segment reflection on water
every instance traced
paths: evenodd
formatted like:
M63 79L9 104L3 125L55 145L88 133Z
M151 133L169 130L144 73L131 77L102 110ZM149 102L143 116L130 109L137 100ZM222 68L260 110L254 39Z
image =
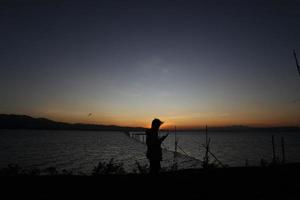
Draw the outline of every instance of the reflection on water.
M11 163L17 163L24 167L37 167L42 168L51 166L55 166L59 169L70 169L88 172L100 161L109 161L112 157L117 162L123 162L126 170L131 171L136 160L142 164L148 163L145 158L146 146L142 143L128 137L124 133L118 132L75 131L51 131L29 130L0 130L0 167L4 167ZM250 165L258 165L261 158L271 161L272 157L271 134L276 136L277 155L281 157L280 141L280 137L284 136L286 144L286 158L287 162L300 162L300 133L264 133L247 132L243 133L231 132L213 132L208 134L211 139L211 150L223 163L232 166L240 166L245 164L245 159L248 159ZM180 147L189 155L198 159L202 159L204 155L204 149L200 146L205 142L205 137L203 133L189 132L180 132L178 135ZM182 156L178 159L180 168L195 167L199 167L200 163ZM174 151L174 134L171 133L163 144L163 148ZM164 151L164 157L163 166L170 166L173 162L173 153L169 151Z

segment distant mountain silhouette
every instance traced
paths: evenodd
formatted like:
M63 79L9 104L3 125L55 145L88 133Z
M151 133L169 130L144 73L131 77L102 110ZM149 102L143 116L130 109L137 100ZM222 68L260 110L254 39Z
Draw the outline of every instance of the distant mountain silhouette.
M262 131L273 132L290 131L300 131L300 127L283 126L279 127L255 127L239 125L235 125L237 126L231 126L217 127L213 127L209 128L209 131L219 131L230 132L228 131L235 132L244 132L249 131L254 132L252 131L257 131L261 132Z
M87 130L120 131L143 131L146 129L142 127L126 127L111 125L84 124L80 123L73 123L75 124L69 123L59 122L44 118L34 118L26 115L6 114L0 114L0 129L38 129L43 130L41 129L48 130ZM227 132L230 131L234 132L257 131L269 131L273 132L284 131L296 131L300 132L300 127L253 127L238 125L234 126L214 127L209 127L208 130L211 131ZM203 132L205 129L180 129L180 131L199 131Z
M208 131L211 132L253 132L257 131L262 132L282 132L287 131L300 132L300 127L285 126L271 127L257 127L238 125L234 125L232 126L228 126L212 127L208 127ZM201 127L203 128L182 129L178 129L177 127L177 131L199 132L204 132L205 130L205 128ZM167 131L168 130L164 129L161 130Z
M72 124L70 123L58 122L44 118L35 118L28 116L24 115L20 115L10 114L11 115L4 114L0 114L0 129L38 129L43 130L41 129L50 130L96 130L119 131L141 131L145 130L145 128L139 127L124 127L112 125L106 125L86 124L82 124L78 123Z

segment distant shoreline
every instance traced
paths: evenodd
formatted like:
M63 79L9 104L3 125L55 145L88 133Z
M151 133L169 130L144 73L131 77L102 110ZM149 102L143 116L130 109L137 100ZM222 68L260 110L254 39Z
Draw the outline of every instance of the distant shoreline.
M0 114L0 129L21 130L19 129L28 130L77 130L84 131L82 130L97 131L142 131L146 129L142 127L126 127L111 125L106 125L86 124L78 123L70 124L72 123L59 122L51 120L44 118L34 118L30 116L24 115L18 115L12 114L8 115L4 114Z
M114 125L101 125L93 124L73 123L75 124L70 123L60 122L55 121L45 118L34 118L30 116L25 115L7 114L0 114L0 129L15 130L72 130L85 131L83 130L94 131L144 131L147 129L143 127L126 127ZM300 127L257 127L243 126L239 125L239 126L210 127L208 129L209 132L251 132L255 131L264 132L300 132ZM204 132L206 128L200 128L198 129L177 129L178 132ZM168 131L168 129L162 129L162 131ZM169 130L172 132L175 130Z

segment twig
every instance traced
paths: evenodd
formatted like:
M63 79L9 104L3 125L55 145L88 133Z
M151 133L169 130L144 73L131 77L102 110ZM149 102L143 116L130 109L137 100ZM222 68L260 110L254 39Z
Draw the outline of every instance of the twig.
M294 48L293 53L295 60L298 72L298 73L300 77L300 69L297 57L295 49Z

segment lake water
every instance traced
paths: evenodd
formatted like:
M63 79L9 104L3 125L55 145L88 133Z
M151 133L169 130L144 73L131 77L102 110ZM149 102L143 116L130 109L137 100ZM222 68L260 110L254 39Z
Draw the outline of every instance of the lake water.
M246 158L249 165L260 165L260 160L264 159L270 162L273 156L272 145L272 135L274 135L275 141L275 149L276 157L282 158L281 138L284 137L285 149L285 158L286 162L300 162L300 133L294 132L277 133L271 132L209 132L208 136L211 140L210 144L211 152L224 164L231 166L244 166ZM180 146L188 155L202 160L205 154L205 149L202 147L206 140L204 132L181 132L177 133L179 147ZM175 137L171 133L171 137L168 137L164 144L169 150L174 150L174 146Z
M109 162L113 157L115 163L123 163L126 171L131 172L136 166L136 161L145 166L148 162L145 156L146 149L146 145L139 142L129 137L122 132L75 131L52 131L30 130L0 130L0 168L5 167L10 163L17 164L22 167L27 168L35 167L40 168L55 167L60 170L65 169L74 171L75 173L79 171L89 173L99 161ZM187 168L199 165L199 161L180 155L178 159L181 164L181 168ZM173 153L169 151L164 150L164 160L161 166L168 167L173 164Z
M5 167L11 163L16 163L24 168L33 167L44 168L53 166L59 169L67 169L77 171L90 172L99 161L108 161L112 158L118 163L123 163L126 170L130 172L135 166L136 161L143 165L148 163L145 157L146 145L142 143L142 137L135 139L129 137L121 132L74 131L52 131L30 130L0 130L0 167ZM272 150L271 135L274 134L276 143L276 154L281 158L280 137L284 137L286 145L285 149L287 162L300 162L300 133L290 132L285 133L247 132L212 132L208 134L211 139L211 150L222 163L231 166L244 166L247 158L249 165L259 165L261 157L271 162L272 156ZM182 150L177 150L183 155L175 157L179 168L185 168L200 167L200 162L191 157L202 160L205 152L201 146L205 141L205 134L201 132L177 132L178 144ZM172 132L162 145L165 149L163 153L164 160L162 163L163 167L167 167L173 164L174 160L174 134ZM189 157L182 156L186 153Z

